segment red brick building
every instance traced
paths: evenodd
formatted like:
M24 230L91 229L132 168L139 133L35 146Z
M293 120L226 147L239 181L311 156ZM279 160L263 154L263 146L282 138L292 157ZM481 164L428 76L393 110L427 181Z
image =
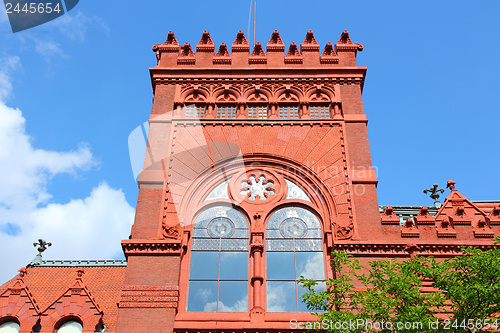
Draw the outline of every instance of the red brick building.
M362 97L366 68L356 65L356 55L364 46L352 42L346 30L335 45L328 43L321 49L310 30L300 45L293 43L286 49L277 30L264 48L259 42L251 49L241 30L230 48L222 43L217 50L208 32L204 32L195 50L188 42L181 46L171 31L164 43L153 46L158 64L150 69L154 98L149 124L148 145L143 169L138 180L139 192L135 221L129 239L121 242L127 261L46 261L23 268L18 275L0 287L0 332L131 332L290 332L290 320L306 321L313 318L300 302L301 291L296 282L300 275L319 280L333 277L327 261L332 252L342 250L359 258L365 265L370 260L391 257L408 258L413 254L447 257L459 254L461 245L492 247L491 238L500 232L500 202L471 202L456 190L453 182L448 182L451 192L440 209L421 207L378 207L376 188L377 182L371 160Z

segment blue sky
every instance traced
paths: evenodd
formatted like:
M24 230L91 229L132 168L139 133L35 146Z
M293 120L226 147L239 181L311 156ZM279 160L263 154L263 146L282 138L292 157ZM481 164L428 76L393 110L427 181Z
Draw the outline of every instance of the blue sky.
M193 47L206 29L216 44L232 44L238 30L247 32L250 1L150 1L138 2L109 0L96 2L82 0L70 13L44 25L12 35L3 7L0 11L0 107L4 111L0 126L0 252L17 250L19 255L1 259L9 269L7 275L0 274L0 280L5 280L37 254L31 243L40 236L49 238L55 245L46 254L46 258L119 258L119 240L128 237L137 198L137 188L132 175L128 156L127 137L134 128L148 119L151 110L152 94L148 68L157 64L151 46L164 41L169 30L174 31L179 43L189 42ZM289 1L258 1L256 39L265 45L274 29L278 29L287 47L292 42L301 43L307 31L312 29L322 49L328 41L335 43L344 29L348 30L353 41L364 45L364 50L358 54L358 65L369 67L363 95L373 162L378 171L378 192L380 205L431 205L433 201L421 192L436 182L443 188L449 178L457 181L457 189L472 200L500 200L498 189L500 184L497 129L500 118L497 101L499 93L498 38L500 1L350 1Z

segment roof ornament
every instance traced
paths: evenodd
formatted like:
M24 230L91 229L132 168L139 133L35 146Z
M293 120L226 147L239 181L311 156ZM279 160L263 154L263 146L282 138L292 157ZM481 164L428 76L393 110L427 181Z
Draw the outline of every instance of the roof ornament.
M42 239L39 239L38 242L33 243L34 248L35 247L39 247L37 249L39 253L36 256L28 265L29 266L33 266L40 265L42 262L42 252L43 252L49 247L53 244Z
M434 199L435 200L434 204L435 208L440 208L442 204L438 200L440 196L438 192L444 193L444 189L438 189L438 184L433 184L433 186L429 189L424 189L423 193L426 194L429 192L430 192L430 198Z

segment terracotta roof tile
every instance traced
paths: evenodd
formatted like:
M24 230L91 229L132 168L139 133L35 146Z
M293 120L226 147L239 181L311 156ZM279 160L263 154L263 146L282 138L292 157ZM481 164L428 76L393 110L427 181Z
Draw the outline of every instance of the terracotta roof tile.
M77 270L84 269L84 274L82 280L103 312L103 321L106 326L106 331L114 332L118 313L118 308L117 303L119 302L121 291L124 281L126 266L77 266L67 267L41 266L27 267L27 273L23 280L30 290L42 312L62 295L75 281L77 274ZM0 286L0 294L15 281L16 277Z

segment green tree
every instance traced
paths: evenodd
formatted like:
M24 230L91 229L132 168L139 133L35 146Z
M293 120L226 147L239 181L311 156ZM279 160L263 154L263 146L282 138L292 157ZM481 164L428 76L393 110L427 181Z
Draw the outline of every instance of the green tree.
M463 254L440 262L431 257L427 258L419 258L419 270L425 277L434 280L433 286L443 291L452 312L450 327L454 332L470 332L479 331L488 321L491 327L496 329L500 324L499 314L500 310L500 250L498 246L500 242L500 237L496 236L495 241L496 246L489 250L485 251L472 247L462 248Z
M326 281L326 290L320 290L316 281L301 278L300 282L307 292L301 297L308 309L318 317L317 321L309 324L305 328L322 328L329 332L471 332L480 331L488 322L490 328L497 328L496 321L500 304L500 250L496 247L484 252L474 247L462 248L464 254L442 261L438 261L431 257L426 258L417 256L412 260L398 262L394 259L371 261L368 273L363 273L363 268L358 261L343 252L335 253L331 261L334 277ZM422 284L424 279L432 279L432 285L437 291L422 293ZM449 320L444 320L435 315L446 313L450 316ZM357 279L363 288L356 288L353 283ZM496 244L500 243L500 238L496 237Z

